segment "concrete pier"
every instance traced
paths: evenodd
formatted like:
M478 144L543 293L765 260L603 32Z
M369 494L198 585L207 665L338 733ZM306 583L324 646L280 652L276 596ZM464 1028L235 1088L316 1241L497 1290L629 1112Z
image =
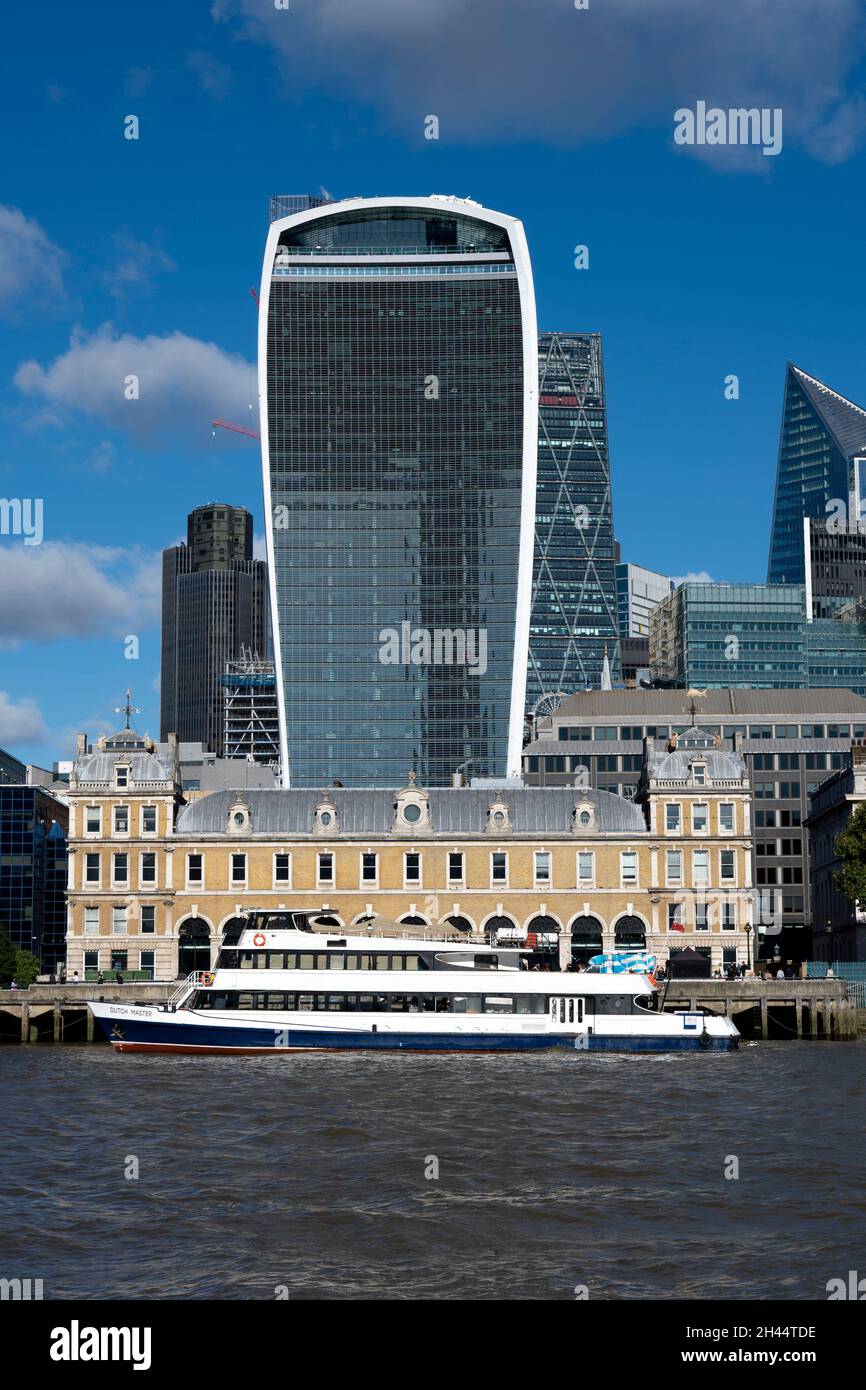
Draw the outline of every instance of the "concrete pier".
M796 979L789 980L747 979L733 982L724 980L672 981L661 994L665 1011L702 1008L730 1018L746 1037L802 1040L805 1035L804 1009L808 1017L809 1037L814 1039L846 1040L857 1036L857 1013L849 1000L846 982L840 979Z
M103 1039L87 1006L87 1000L149 1004L166 1002L176 987L176 982L91 985L36 985L27 990L0 990L0 1045L7 1042L93 1042Z

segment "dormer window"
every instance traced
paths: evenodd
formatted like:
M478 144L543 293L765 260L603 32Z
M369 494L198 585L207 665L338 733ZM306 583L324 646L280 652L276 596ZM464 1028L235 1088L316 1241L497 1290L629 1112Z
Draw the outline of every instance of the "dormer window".
M248 834L252 829L249 807L244 803L235 803L229 810L227 825L228 832L235 835L242 834Z
M130 767L126 765L118 765L115 769L115 786L118 788L127 788L129 785Z
M496 800L488 807L486 830L490 833L498 834L511 830L510 814L508 805L503 801Z
M573 830L579 833L587 833L596 830L595 807L590 801L581 801L576 804L573 820Z
M340 829L336 807L324 791L315 809L314 831L319 834L326 835L332 835Z
M428 794L416 786L414 773L410 773L409 784L398 793L395 802L395 818L392 830L397 831L412 832L427 831L431 830Z
M707 780L707 768L705 763L694 763L692 766L692 774L694 783L701 786L705 785Z

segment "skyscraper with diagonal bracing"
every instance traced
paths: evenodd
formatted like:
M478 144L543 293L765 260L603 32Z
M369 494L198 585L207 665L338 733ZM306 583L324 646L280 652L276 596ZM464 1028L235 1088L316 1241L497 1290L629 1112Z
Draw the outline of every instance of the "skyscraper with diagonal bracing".
M606 649L612 678L620 676L615 553L601 335L546 332L539 335L539 437L535 547L527 701L528 709L541 712L556 705L558 695L600 686Z

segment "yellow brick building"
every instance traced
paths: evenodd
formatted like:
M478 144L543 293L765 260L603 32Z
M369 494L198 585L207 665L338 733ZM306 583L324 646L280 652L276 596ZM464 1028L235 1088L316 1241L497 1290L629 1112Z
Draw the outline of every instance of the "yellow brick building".
M341 788L185 792L177 762L128 728L76 757L70 782L67 971L94 980L98 972L168 980L211 963L226 924L252 908L308 909L325 927L373 929L378 925L399 924L407 931L497 932L500 940L559 937L563 961L571 948L580 959L601 950L645 946L666 962L670 951L689 945L710 955L713 969L748 958L752 911L749 789L742 761L694 729L657 754L649 739L643 781L636 802L591 788L419 788L412 777L401 790Z

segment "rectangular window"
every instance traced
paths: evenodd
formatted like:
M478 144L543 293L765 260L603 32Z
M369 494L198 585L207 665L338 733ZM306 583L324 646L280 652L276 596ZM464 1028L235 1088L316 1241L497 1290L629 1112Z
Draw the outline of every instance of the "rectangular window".
M421 857L419 853L415 852L406 852L404 855L404 881L407 885L412 884L417 885L421 885Z
M140 971L150 980L154 979L155 957L155 952L151 949L145 949L140 951Z
M706 766L702 764L695 764L692 769L693 775L693 780L696 785L706 785Z
M684 925L684 913L683 904L679 903L668 903L668 930L672 930Z
M86 907L84 911L84 927L85 935L98 935L100 928L98 907Z
M84 964L85 972L98 972L99 968L99 959L100 953L98 949L93 949L84 951Z
M156 806L143 806L141 809L141 834L155 834L157 829L157 810Z
M245 885L247 878L247 857L245 853L233 853L231 856L231 885Z
M491 882L494 884L506 884L508 879L508 858L506 852L494 852L491 857Z
M694 905L695 919L695 929L698 931L709 931L709 919L708 906L706 901L702 901L696 900Z
M85 830L87 834L99 834L101 830L101 808L97 806L87 806L85 814Z
M141 855L141 882L142 886L149 885L155 885L157 880L156 859L156 854L147 852Z
M595 880L595 856L593 851L580 851L577 856L578 868L578 886L584 886L588 887L593 885Z
M536 886L545 886L551 884L551 855L549 851L534 851L534 877Z
M113 906L111 910L112 922L112 934L126 934L127 930L127 907L123 905L121 906Z
M731 902L725 902L722 906L722 930L735 930L737 925L736 903Z
M720 853L720 881L723 883L735 881L735 855L733 850L722 850Z
M115 806L113 814L114 834L127 834L129 831L129 806Z
M192 853L187 855L187 884L192 886L197 885L202 885L204 881L203 868L203 855L199 853Z
M361 857L361 877L362 883L376 883L378 880L378 855L374 852L364 852Z
M692 874L694 887L706 887L709 883L709 851L701 850L692 852Z
M668 833L675 832L679 832L681 827L681 806L677 803L668 803L665 808L665 828Z
M274 857L274 880L275 884L289 885L291 880L291 855L287 853L277 853Z
M146 904L141 906L141 930L142 934L154 934L156 927L156 909L154 904Z
M97 853L89 853L85 855L85 884L99 884L100 880L100 855Z
M128 861L128 855L125 853L116 853L112 856L113 864L113 883L120 885L128 883L129 876Z
M734 833L735 827L734 803L720 803L719 808L719 828L720 832L725 834Z
M694 803L692 807L692 829L693 833L706 833L708 828L708 805L705 803Z
M636 886L638 881L637 862L637 852L633 851L622 851L620 855L621 867L621 883L623 887L632 886Z
M317 881L319 885L333 885L334 881L334 858L332 852L320 852L317 856Z
M668 886L682 884L682 852L678 850L668 850L666 853L666 882Z
M121 973L126 971L128 967L128 952L125 950L118 950L112 949L111 954L111 970Z
M449 884L462 884L464 877L464 857L463 853L457 852L452 852L448 854L448 880Z
M115 787L123 789L127 788L129 784L129 768L125 766L118 766L115 770Z

